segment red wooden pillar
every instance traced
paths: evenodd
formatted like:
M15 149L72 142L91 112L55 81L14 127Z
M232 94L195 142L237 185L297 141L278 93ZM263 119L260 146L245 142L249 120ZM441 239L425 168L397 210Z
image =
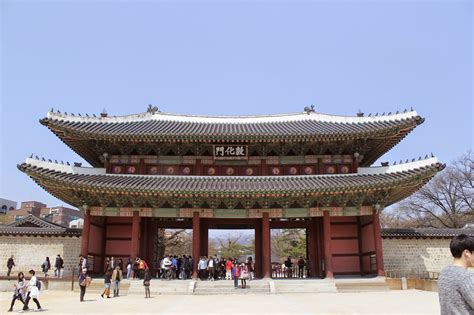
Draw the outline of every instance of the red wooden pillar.
M132 224L132 236L131 243L130 258L131 256L133 260L134 259L139 255L140 239L140 219L139 212L137 211L133 211Z
M317 239L316 226L316 222L315 218L311 218L309 224L307 228L307 239L308 237L307 243L309 248L308 249L309 255L308 260L310 264L310 276L315 279L318 275L319 263L319 261L317 253Z
M324 246L325 262L326 278L333 278L334 276L333 272L332 255L331 232L331 228L330 215L328 211L324 211L323 221L324 239Z
M379 218L379 213L374 211L373 216L373 231L374 235L375 251L376 258L377 274L379 276L385 276L384 268L383 255L382 247L381 230Z
M201 228L200 235L200 256L208 256L208 227L205 220L201 220L200 227Z
M200 223L199 212L194 212L193 215L193 235L192 248L193 270L192 277L193 279L197 279L198 275L198 271L197 269L199 260L200 248Z
M89 252L89 247L90 227L90 210L85 210L84 213L84 218L82 234L81 247L80 255L84 257L87 257Z
M260 219L258 219L255 226L255 260L254 264L255 268L255 274L257 278L261 278L262 276L262 223Z
M156 265L157 258L156 257L156 249L155 245L157 233L157 223L151 218L146 219L149 220L148 225L149 223L148 230L148 241L146 245L147 247L147 253L146 260L152 272L153 275L155 273L153 271Z
M262 268L263 278L271 278L271 255L270 232L270 228L269 213L265 211L262 215L262 259Z

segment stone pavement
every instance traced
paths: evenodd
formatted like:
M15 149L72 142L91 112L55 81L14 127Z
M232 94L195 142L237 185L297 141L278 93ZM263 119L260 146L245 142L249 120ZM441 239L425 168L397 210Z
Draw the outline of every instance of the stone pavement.
M53 291L42 291L40 301L47 314L159 314L280 314L315 314L319 313L334 314L374 313L397 314L439 314L438 293L413 290L406 291L394 291L351 293L288 294L266 295L215 295L211 296L179 295L160 295L147 299L139 295L131 295L108 299L103 299L96 293L86 293L86 302L79 303L79 294L75 292ZM0 292L0 313L5 315L8 308L12 294L8 292ZM20 304L16 304L14 313L20 309ZM34 307L35 303L31 302L30 307Z

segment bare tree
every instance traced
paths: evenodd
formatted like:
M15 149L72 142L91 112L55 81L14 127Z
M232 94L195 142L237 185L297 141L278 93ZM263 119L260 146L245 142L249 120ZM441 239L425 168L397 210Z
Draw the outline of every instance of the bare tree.
M456 160L427 184L413 195L404 201L400 202L395 208L395 210L384 215L384 225L394 227L434 227L459 228L474 220L474 211L473 207L474 199L474 157L471 151L469 151ZM393 219L398 214L399 218Z
M246 237L241 234L230 235L230 234L223 237L217 237L210 240L209 245L209 254L214 255L218 255L225 258L242 258L243 256L250 255L254 253L254 244L253 240L249 240L249 237Z
M190 233L184 229L171 229L167 230L161 228L156 230L157 236L155 242L157 257L162 257L166 254L181 255L185 254L188 255L191 253L191 246L192 242Z

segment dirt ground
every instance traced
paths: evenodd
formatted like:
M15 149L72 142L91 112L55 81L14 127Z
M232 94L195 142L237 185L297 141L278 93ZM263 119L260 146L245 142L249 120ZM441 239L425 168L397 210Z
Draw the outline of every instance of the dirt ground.
M117 298L103 299L96 293L86 293L85 302L79 302L79 294L74 292L52 291L43 291L39 299L46 314L184 314L344 314L375 314L439 314L438 293L413 290L403 291L372 292L364 293L333 293L277 295L206 295L202 296L182 295L160 295L147 299L139 295L122 296ZM12 293L7 292L0 292L0 314L7 314ZM20 304L16 303L13 314L21 310ZM29 308L37 308L32 300ZM33 310L26 313L34 313Z

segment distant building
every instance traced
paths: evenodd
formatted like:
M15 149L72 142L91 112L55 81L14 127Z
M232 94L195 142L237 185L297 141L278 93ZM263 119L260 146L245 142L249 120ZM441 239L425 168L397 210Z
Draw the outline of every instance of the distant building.
M77 220L72 220L69 224L69 228L82 228L83 226L84 220L82 219L75 219Z
M35 216L56 224L67 227L71 221L83 218L83 213L75 209L69 208L63 206L49 207L45 204L35 201L29 201L25 202L22 202L20 208L8 212L6 222L9 223L21 220L31 214Z
M9 210L13 210L16 209L17 205L17 202L15 201L10 200L2 198L0 198L0 213L6 214Z

